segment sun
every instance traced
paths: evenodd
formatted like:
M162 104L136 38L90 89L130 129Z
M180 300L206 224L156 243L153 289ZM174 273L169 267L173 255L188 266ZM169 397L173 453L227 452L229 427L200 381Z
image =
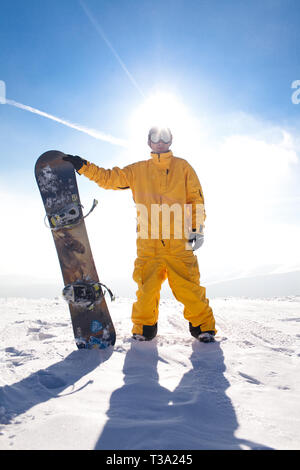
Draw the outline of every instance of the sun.
M194 129L195 125L195 121L185 104L175 95L167 92L159 91L151 95L143 101L139 107L134 110L129 118L128 124L129 130L129 141L136 147L145 146L149 129L154 126L165 127L170 128L177 145L183 139L189 141L192 135L195 137Z

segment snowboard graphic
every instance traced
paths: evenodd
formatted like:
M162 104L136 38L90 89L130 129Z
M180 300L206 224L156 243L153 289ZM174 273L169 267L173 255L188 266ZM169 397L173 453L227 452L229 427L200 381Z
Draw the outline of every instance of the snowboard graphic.
M74 168L70 163L63 160L64 153L57 151L48 151L39 157L35 166L35 175L44 205L46 213L45 219L51 229L61 268L64 283L63 296L69 305L75 340L78 348L98 348L102 349L114 344L116 337L114 328L103 293L102 286L106 288L99 280L89 242L80 200ZM112 292L108 289L109 293L112 297ZM95 200L91 211L96 204Z

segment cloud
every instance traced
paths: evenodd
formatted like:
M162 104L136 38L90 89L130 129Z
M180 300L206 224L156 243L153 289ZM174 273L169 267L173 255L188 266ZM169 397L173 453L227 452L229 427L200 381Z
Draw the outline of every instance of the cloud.
M296 144L292 134L284 129L272 128L267 124L260 123L257 135L253 131L255 125L251 117L251 133L247 134L247 125L243 129L239 128L239 133L216 136L214 141L210 140L205 142L204 161L193 162L199 169L198 173L203 182L207 216L206 231L207 246L203 253L203 264L209 276L213 269L216 280L249 275L260 267L269 266L268 273L272 272L272 266L300 266L300 255L297 247L300 230L299 221L294 216L287 221L288 212L298 200L294 171L299 163Z

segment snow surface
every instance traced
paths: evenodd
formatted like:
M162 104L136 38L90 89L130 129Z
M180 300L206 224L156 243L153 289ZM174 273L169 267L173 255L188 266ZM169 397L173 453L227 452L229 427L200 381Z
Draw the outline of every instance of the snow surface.
M203 345L190 336L187 323L182 316L182 306L174 300L161 300L158 337L150 343L134 342L131 338L131 311L132 299L119 298L109 306L117 331L117 341L114 348L104 351L76 350L67 306L61 298L35 300L16 298L0 299L0 449L187 449L300 449L300 367L299 327L300 317L300 296L278 299L258 299L221 298L210 301L215 313L218 331L217 342Z

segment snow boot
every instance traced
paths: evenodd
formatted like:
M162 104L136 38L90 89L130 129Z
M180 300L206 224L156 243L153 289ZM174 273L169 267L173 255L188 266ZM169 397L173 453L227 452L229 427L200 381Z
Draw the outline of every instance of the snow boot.
M145 336L137 334L133 334L132 337L134 340L139 341L151 341L145 337Z
M202 332L200 326L193 327L191 323L189 321L189 328L191 335L197 339L201 342L206 342L204 343L213 342L214 340L215 331L208 331Z
M143 333L142 335L134 333L132 337L134 339L140 341L150 341L156 336L157 332L157 323L154 325L143 325Z
M204 332L200 334L197 339L201 342L207 343L216 341L215 340L214 337L214 333L212 332Z

